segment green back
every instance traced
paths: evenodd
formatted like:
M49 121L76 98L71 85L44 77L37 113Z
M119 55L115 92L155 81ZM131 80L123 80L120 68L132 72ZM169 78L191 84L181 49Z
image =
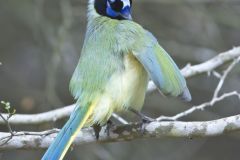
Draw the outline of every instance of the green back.
M88 28L85 39L79 62L71 80L70 84L70 88L75 98L83 105L85 105L81 103L87 103L92 101L94 97L103 92L107 82L113 73L120 69L120 71L123 67L123 54L118 50L116 45L115 30L118 21L106 21L109 19L102 17L97 19L94 21L90 21L87 28Z

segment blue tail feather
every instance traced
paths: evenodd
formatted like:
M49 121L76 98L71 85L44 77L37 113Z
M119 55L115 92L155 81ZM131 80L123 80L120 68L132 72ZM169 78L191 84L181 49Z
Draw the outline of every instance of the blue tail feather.
M47 151L44 155L41 160L58 160L62 159L64 155L68 149L71 139L77 131L83 122L82 122L84 118L86 115L87 110L86 109L82 109L79 107L77 107L73 112L70 118L61 130L57 136L54 141L50 146Z

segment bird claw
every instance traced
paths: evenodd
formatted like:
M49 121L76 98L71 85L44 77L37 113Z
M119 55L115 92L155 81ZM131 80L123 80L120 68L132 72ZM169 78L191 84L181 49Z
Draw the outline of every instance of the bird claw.
M132 109L130 109L130 111L137 115L139 117L140 117L143 123L150 123L156 120L152 118L145 115L139 111Z
M93 127L95 135L96 140L100 140L99 139L100 134L99 134L102 128L99 124L94 124Z
M140 118L142 118L142 122L145 123L150 123L155 121L156 120L152 118L144 115L142 113L142 117Z
M145 125L147 124L155 121L156 120L152 118L145 115L139 111L132 109L130 109L130 111L137 115L137 116L141 118L142 122L141 120L140 126L140 130L142 134L144 133L145 129Z
M103 127L98 124L94 124L93 127L96 139L97 140L99 140L100 134L102 128ZM114 126L112 121L110 120L108 120L106 124L105 133L107 133L108 138L110 135L111 128Z
M140 130L141 134L144 134L145 129L146 125L150 123L155 121L156 120L150 117L148 117L144 115L143 117L142 115L142 122L140 124Z

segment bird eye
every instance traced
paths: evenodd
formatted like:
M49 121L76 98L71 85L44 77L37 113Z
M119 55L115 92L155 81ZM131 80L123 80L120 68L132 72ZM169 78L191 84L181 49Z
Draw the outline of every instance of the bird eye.
M110 7L112 7L110 8L116 12L121 12L122 8L123 10L124 4L122 0L108 0L109 4Z

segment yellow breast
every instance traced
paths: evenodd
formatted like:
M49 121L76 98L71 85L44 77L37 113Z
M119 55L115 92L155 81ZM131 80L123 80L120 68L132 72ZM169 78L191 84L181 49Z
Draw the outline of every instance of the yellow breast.
M130 107L139 110L142 108L144 102L146 89L148 81L148 77L147 73L143 67L138 61L132 54L127 54L124 58L124 70L115 73L110 79L103 94L99 96L101 96L94 111L93 116L92 123L96 123L104 124L109 119L113 112L119 112L127 109Z

